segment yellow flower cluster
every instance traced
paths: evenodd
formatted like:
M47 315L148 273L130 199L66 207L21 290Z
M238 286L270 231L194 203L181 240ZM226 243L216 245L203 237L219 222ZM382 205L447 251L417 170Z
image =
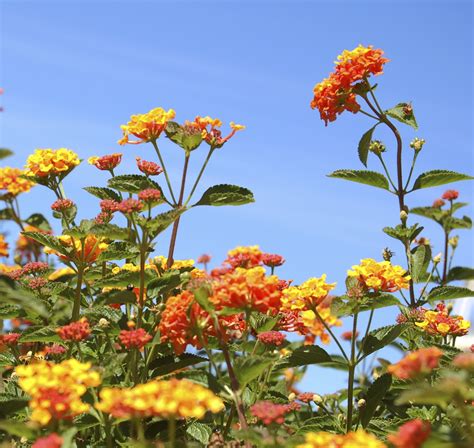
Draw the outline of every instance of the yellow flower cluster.
M67 173L80 163L80 160L77 154L71 150L65 148L55 149L47 149L36 149L34 153L30 155L27 159L25 168L27 176L44 177L56 176Z
M172 265L170 269L178 270L186 268L190 268L194 267L195 263L196 262L192 259L187 259L183 260L174 260ZM160 256L154 257L152 261L154 265L155 265L162 269L168 269L167 267L167 263L168 259L161 255Z
M74 359L70 359L57 364L46 361L41 361L16 367L15 371L19 378L19 386L32 397L29 404L32 409L31 419L44 426L52 420L67 419L88 411L90 406L82 402L81 398L85 393L88 387L96 387L100 385L101 381L99 373L91 369L91 363L82 363Z
M359 430L355 432L350 432L344 435L335 434L327 432L310 432L306 434L304 443L297 445L297 448L376 448L386 448L385 444L372 435L363 430Z
M322 343L327 344L330 342L330 337L326 330L324 325L321 321L312 310L309 310L301 312L301 316L303 324L312 336L320 337ZM321 305L316 308L322 320L330 327L337 326L341 326L342 322L335 316L331 314L330 306L321 306Z
M156 140L164 130L168 122L169 121L175 118L176 112L172 109L166 111L160 107L152 110L144 114L132 115L129 122L121 127L123 134L123 138L119 141L119 145L144 143ZM131 134L139 139L134 141L129 140Z
M0 169L0 190L5 190L12 195L16 196L21 193L30 191L31 187L35 184L30 181L21 177L25 172L18 168L4 167Z
M108 244L102 241L105 239L89 233L82 243L80 239L67 235L62 235L58 237L61 243L66 247L74 248L76 252L72 254L72 258L76 258L86 263L93 263L102 252L108 248ZM57 251L46 246L43 251L48 254L54 254L59 256L62 258L66 258L62 255L59 255Z
M140 266L138 266L132 263L125 263L125 264L121 266L117 266L112 269L112 274L117 274L123 271L135 272L139 272L140 270ZM145 264L145 270L154 269L156 270L155 266L151 264Z
M209 390L200 385L187 380L170 379L172 380L153 380L147 383L137 385L131 388L103 388L100 393L100 402L96 405L97 409L110 414L117 418L125 418L157 416L163 418L193 418L200 419L209 411L215 413L220 412L224 407L222 400Z
M394 266L388 261L378 262L370 258L361 260L360 265L352 266L352 270L347 271L348 276L357 279L362 287L368 290L372 290L375 292L395 292L402 289L408 289L410 277L404 269L400 266Z
M48 277L48 280L53 281L57 280L62 277L65 276L69 275L73 275L76 273L72 268L68 267L63 267L65 268L60 268L51 273Z
M319 278L311 278L298 286L291 286L283 290L282 303L282 310L293 311L298 311L307 310L312 306L317 306L328 296L329 292L335 288L336 283L326 283L326 275L324 274Z
M0 264L0 273L3 274L7 274L22 268L18 265L8 265L1 263Z
M3 257L8 257L9 253L8 251L9 247L8 243L5 240L5 238L3 234L0 234L0 256Z

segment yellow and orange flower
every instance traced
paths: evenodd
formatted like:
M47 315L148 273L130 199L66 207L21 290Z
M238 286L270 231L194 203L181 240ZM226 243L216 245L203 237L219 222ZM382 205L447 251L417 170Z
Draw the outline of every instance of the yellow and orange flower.
M310 432L306 433L304 443L297 445L297 448L379 448L386 448L386 445L381 441L377 439L374 435L370 434L363 430L359 429L357 432L350 432L344 435L325 432Z
M108 244L104 242L104 238L91 234L90 234L82 241L69 235L60 235L58 238L63 245L68 248L74 248L71 258L77 259L85 263L93 263L103 251L107 249ZM44 252L48 254L54 254L63 259L68 259L65 255L60 254L55 250L45 246Z
M0 257L8 257L9 255L9 250L8 252L9 246L9 245L5 238L3 234L0 234Z
M336 283L327 283L325 273L319 278L311 278L307 280L299 286L290 286L283 290L282 301L282 310L287 311L302 311L311 309L311 307L320 305L328 296L329 292L335 288Z
M262 258L264 254L260 249L258 245L252 246L239 246L229 251L228 251L226 260L224 262L225 265L229 265L233 268L239 267L246 268L250 268L258 266L262 263Z
M330 336L326 330L325 326L312 310L302 311L301 314L302 322L305 328L306 342L312 344L317 337L319 337L322 343L327 344L330 342ZM330 327L341 326L342 322L335 316L331 314L330 307L325 305L319 305L317 308L318 313L322 320Z
M160 107L152 110L144 114L132 115L129 122L121 127L123 134L123 138L119 142L120 145L131 144L137 144L150 142L158 139L166 127L167 123L175 118L176 113L172 108L167 111ZM139 140L130 140L131 135L135 136Z
M174 418L189 418L202 419L207 412L218 413L224 408L223 401L207 388L187 380L172 379L170 380L153 380L147 383L137 385L131 388L103 388L100 393L100 401L96 406L96 408L117 418L143 418L147 417Z
M378 262L370 258L361 260L360 265L352 266L352 270L347 271L347 275L358 280L360 286L366 290L377 292L395 292L404 289L408 289L410 277L407 273L401 266L393 265L388 261Z
M18 168L4 167L0 169L0 190L4 190L15 197L21 193L28 192L34 185L34 183L27 179L20 177L26 173Z
M470 326L470 322L466 320L461 316L455 316L449 315L446 306L442 303L437 305L436 310L423 310L421 322L415 322L415 325L427 333L434 336L438 335L443 337L450 336L463 336L468 333Z
M121 162L123 153L114 153L109 155L99 156L94 156L89 158L88 161L89 164L93 165L100 170L112 170L118 166Z
M430 347L428 348L423 348L412 352L407 355L401 360L398 363L388 366L387 371L399 379L405 380L414 378L420 375L428 374L439 365L439 360L444 353L437 347Z
M194 129L201 132L202 138L204 140L211 146L217 148L221 147L234 136L237 131L245 129L245 126L231 122L230 126L232 130L226 137L222 137L222 131L219 129L222 125L222 121L219 119L212 118L208 116L204 117L197 116L193 122L187 121L185 122L184 127L188 129Z
M73 151L67 148L49 149L36 149L35 152L28 157L25 165L26 175L44 178L57 176L65 174L72 170L76 166L80 164L80 160L77 154Z
M77 415L88 412L89 406L80 399L86 392L88 387L97 387L101 382L99 373L91 369L91 363L82 363L74 359L70 359L57 364L45 361L40 361L16 367L15 371L19 378L19 385L31 398L29 405L32 410L31 419L44 427L52 420L70 419Z
M356 94L353 88L355 83L367 78L372 75L378 75L383 73L383 66L389 60L383 57L383 51L379 49L375 49L371 46L365 47L361 45L352 50L344 50L342 54L338 56L335 69L328 77L314 87L313 91L314 97L311 103L311 108L319 110L321 118L327 124L336 120L337 116L347 110L356 114L360 109L360 105L357 103Z

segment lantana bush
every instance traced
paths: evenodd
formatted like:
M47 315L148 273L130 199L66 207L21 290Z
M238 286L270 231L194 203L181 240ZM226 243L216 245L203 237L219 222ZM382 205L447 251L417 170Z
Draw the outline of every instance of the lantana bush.
M474 178L467 174L440 169L419 173L415 162L426 153L424 138L412 137L406 145L399 127L418 128L412 103L402 102L387 110L378 102L374 77L381 75L388 61L381 49L359 46L338 56L332 73L314 87L312 106L327 126L345 112L369 117L373 123L357 144L358 158L365 168L335 170L329 177L360 183L387 191L387 207L397 207L400 220L384 227L404 265L392 264L393 250L385 248L378 259L364 258L342 268L348 272L342 295L335 296L331 274L317 273L299 285L277 276L284 256L264 252L257 246L237 247L226 253L220 266L210 269L211 256L203 254L196 261L174 259L180 222L193 207L239 206L255 202L250 189L225 183L206 188L206 168L213 158L222 157L244 126L231 122L227 131L221 120L197 116L193 121L175 122L175 111L159 108L133 116L121 127L124 152L88 158L89 169L103 172L102 186L83 186L98 202L95 217L79 220L74 191L68 191L68 177L83 160L71 148L35 149L22 168L0 167L0 188L4 205L0 217L20 232L16 244L0 235L1 350L0 437L5 446L45 448L94 447L154 447L441 448L474 447L474 352L461 343L471 324L453 312L452 300L474 295L460 282L474 278L473 268L455 265L460 232L471 228L471 219L459 213L466 204L452 188L430 205L410 205L411 192ZM344 389L323 395L320 389L324 373L311 380L313 390L301 390L300 381L311 365L343 372L347 381ZM21 214L21 201L31 188L42 189L42 212L26 217ZM421 223L430 219L439 225L444 250L435 255ZM147 161L137 157L135 173L122 174L122 157L132 157L135 144L148 146ZM170 150L181 151L183 163L179 179L171 178L165 156ZM376 325L381 308L399 308L398 318L386 327ZM195 151L208 152L195 178L189 169ZM376 139L377 132L385 127L393 138L386 142ZM2 159L12 152L0 150ZM366 170L369 163L380 170Z

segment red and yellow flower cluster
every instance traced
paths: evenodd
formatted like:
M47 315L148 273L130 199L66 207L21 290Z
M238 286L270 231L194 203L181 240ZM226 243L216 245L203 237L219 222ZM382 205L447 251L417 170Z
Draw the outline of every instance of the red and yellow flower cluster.
M19 385L31 398L29 405L32 409L31 420L35 421L44 427L52 420L70 419L77 415L88 412L89 406L80 399L86 392L88 387L96 387L100 385L101 381L99 373L91 369L91 363L82 363L74 359L69 359L58 364L42 361L16 367L15 371L19 378Z
M397 433L389 435L387 439L395 448L421 448L425 441L427 440L431 433L431 424L428 422L420 419L416 419L405 423L398 429Z
M420 321L414 324L428 334L435 336L440 336L444 337L449 336L463 336L468 333L470 326L470 322L466 320L461 316L455 316L449 315L448 310L444 303L439 303L435 310L423 310Z
M109 155L99 156L94 156L89 158L88 161L89 164L93 165L100 170L105 171L111 171L115 168L121 163L122 157L122 153L114 153Z
M57 176L65 174L71 170L81 162L77 154L71 150L65 148L61 148L56 150L47 148L49 149L36 149L34 153L27 158L25 169L26 169L25 175L43 178Z
M359 265L352 266L352 269L347 272L348 277L354 278L358 280L360 286L367 291L372 291L376 293L383 292L388 292L392 293L409 287L409 283L410 277L404 269L400 266L393 265L388 261L378 262L370 258L361 260Z
M370 434L363 430L360 429L355 432L350 432L344 435L330 433L328 432L310 432L305 435L305 442L296 446L296 448L375 448L387 448L386 444L376 438L374 435Z
M61 339L68 341L72 341L77 342L81 341L87 338L91 333L91 331L89 323L85 317L82 317L79 321L70 323L70 324L61 327L56 330Z
M444 353L436 347L429 347L416 350L407 355L401 360L398 363L388 366L387 371L398 379L404 380L413 379L418 376L428 374L439 365L439 360Z
M45 253L58 255L62 259L69 259L83 263L93 263L103 251L107 249L108 244L104 242L104 238L91 234L89 234L82 240L69 235L60 235L58 238L61 244L66 248L70 248L72 249L69 257L61 254L55 250L48 247L43 248Z
M20 177L26 173L18 168L4 167L0 169L0 190L3 190L13 196L16 196L20 194L25 192L29 192L34 185L34 183L27 179Z
M201 419L208 412L216 413L221 411L224 407L223 401L207 388L187 380L172 379L170 380L153 380L147 383L137 385L131 388L103 388L100 392L100 401L96 406L96 408L117 418L151 417L170 418L190 418Z
M389 60L383 57L383 51L379 49L375 49L371 46L367 47L360 45L351 51L344 50L342 54L338 56L334 71L325 79L314 87L314 97L311 103L311 108L319 110L321 118L327 124L336 120L337 116L346 110L355 113L360 110L360 106L357 102L354 88L354 84L359 81L363 81L372 75L378 75L383 73L383 66Z

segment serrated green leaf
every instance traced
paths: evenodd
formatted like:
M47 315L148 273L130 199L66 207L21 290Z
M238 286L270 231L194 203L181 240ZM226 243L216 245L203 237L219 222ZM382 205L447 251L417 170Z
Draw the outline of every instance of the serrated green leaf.
M378 124L376 124L366 132L363 135L359 142L358 148L358 152L359 158L363 165L367 167L367 162L370 144L371 142L373 133L377 125Z
M398 121L408 125L412 127L417 131L418 127L413 111L408 103L399 103L393 108L385 111L385 114L397 120ZM407 107L410 107L411 111L410 113L406 113Z
M50 248L60 253L60 254L68 256L69 253L65 246L63 246L58 238L56 237L39 232L22 232L22 235L28 238L30 238L45 246Z
M369 388L367 392L366 398L366 404L360 411L362 427L366 428L370 421L377 407L382 401L386 394L390 388L392 383L392 376L389 374L384 374L377 379Z
M116 240L123 240L129 238L129 229L120 227L114 224L106 223L108 224L100 224L96 223L90 227L89 232L94 235L107 238L111 240L115 239Z
M87 319L97 321L101 318L105 318L111 322L118 322L122 318L123 314L122 310L113 308L109 306L98 306L91 308L87 308L82 311L83 316L89 318Z
M456 299L474 296L474 291L467 288L454 286L439 286L432 289L429 293L426 300L430 303L437 301L451 300Z
M407 241L411 242L415 240L418 235L423 231L424 227L418 227L418 223L416 223L410 227L404 227L400 224L395 227L384 227L382 231L391 237L399 240L403 242Z
M431 219L439 223L442 219L444 217L447 215L447 211L438 208L430 207L415 207L411 209L410 210L410 214L413 214L425 217L429 219Z
M152 296L162 294L166 294L179 286L182 282L181 273L177 272L166 272L160 277L154 279L150 281L147 285L147 289L151 297Z
M159 189L161 192L161 187L156 182L149 178L143 175L130 174L128 175L122 175L116 176L108 180L108 185L109 187L119 191L131 193L138 193L143 190L149 188Z
M208 288L204 287L201 287L193 291L194 296L196 301L205 311L211 312L215 309L212 303L209 299L209 297L210 293Z
M13 214L11 209L10 208L0 209L0 220L10 220L13 218Z
M364 358L370 354L383 348L391 343L401 335L406 328L406 326L402 325L391 325L389 326L382 327L372 331L361 341L363 354L364 352Z
M97 263L101 263L107 261L122 260L135 258L139 253L139 249L134 245L128 242L122 241L116 241L118 242L113 242L108 245L107 249L102 252L97 259Z
M472 227L472 219L467 216L462 217L464 218L459 218L447 216L443 221L442 223L444 228L449 232L455 229L471 229Z
M97 288L112 287L125 287L129 285L133 285L138 286L140 282L140 272L134 271L123 270L116 274L110 274L94 282L94 286ZM152 272L147 268L144 273L145 277L145 284L156 278L156 273Z
M121 198L119 194L115 191L109 188L101 187L96 187L90 186L92 187L84 187L83 189L93 195L103 200L106 199L110 199L120 203L121 199Z
M316 345L311 346L304 346L296 348L291 354L279 363L279 367L283 368L294 367L317 364L323 363L332 362L331 356L322 348Z
M36 438L36 433L35 429L31 427L26 423L17 421L11 419L7 420L0 421L0 429L14 436L20 437L24 437L28 440L32 440Z
M419 189L433 187L450 183L465 180L470 180L474 179L472 176L451 171L445 170L433 170L420 174L413 185L413 190L417 190Z
M210 426L203 423L193 422L186 428L186 433L199 442L205 446L207 446L209 442L210 438L212 434L212 429Z
M330 305L332 314L336 315L338 317L343 317L352 315L356 312L364 312L381 308L384 308L400 304L398 298L391 294L385 293L381 294L370 294L358 301L355 301L347 296L341 296L333 298Z
M50 224L46 218L42 214L38 213L34 213L25 220L24 221L25 223L34 227L41 230L48 232L52 230L52 228Z
M20 397L15 395L2 392L0 396L0 416L5 417L18 411L28 406L28 398L24 397Z
M411 250L411 268L410 272L414 283L422 282L426 277L428 267L431 260L431 247L428 245L420 245Z
M146 227L151 236L154 237L163 232L188 209L182 206L181 208L168 211L160 214L150 220L142 220L141 223L144 227Z
M223 184L219 185L216 185L207 189L199 201L193 206L201 206L205 205L212 206L223 206L227 205L232 206L237 206L251 203L256 201L255 200L252 192L246 188L234 185Z
M332 172L328 177L337 178L359 183L368 185L387 190L389 190L389 183L386 177L382 174L377 172L365 170L357 170L343 169Z
M190 133L184 128L175 122L168 122L165 131L167 137L172 141L188 152L192 151L198 148L202 141L202 136L201 132Z
M149 365L149 369L154 371L154 376L162 376L203 362L207 362L209 360L207 358L196 355L189 353L184 353L178 356L172 355L161 357L155 358Z
M276 361L276 359L262 356L257 356L253 355L255 356L245 358L241 357L236 359L234 366L236 376L238 380L240 387L242 388L249 383L255 379L267 369L270 365Z
M474 279L474 270L473 268L456 266L456 267L451 268L447 276L447 281L449 282L453 281L472 280Z
M58 343L62 341L58 335L56 331L56 327L48 326L33 326L26 329L22 334L19 340L22 343L31 342Z

